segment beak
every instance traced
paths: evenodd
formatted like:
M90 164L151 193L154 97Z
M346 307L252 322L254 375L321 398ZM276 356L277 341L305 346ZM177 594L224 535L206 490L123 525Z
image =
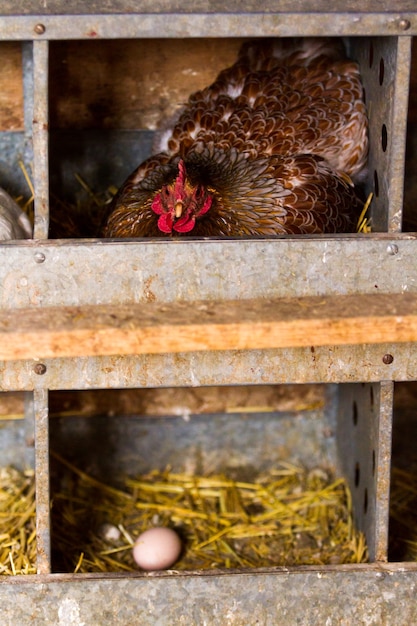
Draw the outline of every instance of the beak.
M183 201L181 200L177 200L175 204L175 216L177 219L181 217L183 209Z

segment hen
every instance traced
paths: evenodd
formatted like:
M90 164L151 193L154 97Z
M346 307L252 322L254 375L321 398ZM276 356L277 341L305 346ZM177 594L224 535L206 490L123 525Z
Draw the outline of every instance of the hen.
M32 236L32 227L29 219L26 214L13 199L4 189L0 188L0 241L31 238Z
M345 57L343 45L338 39L262 40L244 44L234 65L222 71L212 85L192 95L173 127L163 134L158 153L145 161L129 176L111 203L102 232L104 237L211 236L263 236L304 233L345 232L353 231L361 203L352 180L358 178L365 167L368 149L367 118L358 66Z

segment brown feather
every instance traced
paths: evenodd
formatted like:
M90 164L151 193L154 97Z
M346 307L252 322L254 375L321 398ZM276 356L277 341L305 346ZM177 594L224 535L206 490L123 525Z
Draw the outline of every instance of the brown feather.
M366 109L362 97L362 87L357 65L344 57L343 47L339 41L327 39L280 40L250 41L242 47L235 65L222 71L212 85L193 94L160 148L161 152L141 164L122 186L110 207L102 235L109 237L147 237L168 236L158 228L158 216L153 205L154 199L166 185L172 185L178 175L178 164L182 158L191 186L205 188L213 199L210 209L197 217L191 230L173 234L199 236L265 236L289 233L351 232L361 204L350 178L360 175L366 164L368 145Z

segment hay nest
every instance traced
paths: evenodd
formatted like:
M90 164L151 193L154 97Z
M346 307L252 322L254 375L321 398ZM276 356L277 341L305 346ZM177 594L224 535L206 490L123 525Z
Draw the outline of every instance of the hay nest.
M368 560L364 535L354 529L349 489L343 479L333 479L328 471L320 468L309 471L300 467L287 464L258 477L252 482L240 482L221 475L201 476L155 471L138 478L126 478L120 490L102 483L58 457L66 469L63 480L64 487L53 496L53 546L59 552L60 570L86 572L131 571L137 569L132 558L132 545L140 533L155 525L173 527L182 538L184 550L174 569L185 570L216 568L252 568L282 565L358 563Z

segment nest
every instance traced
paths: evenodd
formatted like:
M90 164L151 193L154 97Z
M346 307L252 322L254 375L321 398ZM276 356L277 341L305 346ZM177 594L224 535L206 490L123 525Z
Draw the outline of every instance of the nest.
M188 570L220 568L255 568L281 565L359 563L367 561L367 550L363 534L356 531L353 524L349 490L343 479L332 479L328 472L320 468L309 471L297 466L286 464L266 474L259 475L254 482L240 482L221 475L201 476L155 471L138 478L126 478L120 490L104 484L76 468L62 458L56 457L66 468L63 479L64 487L53 496L53 543L56 563L54 569L77 572L116 572L137 570L132 557L132 545L141 532L155 525L171 527L177 531L183 541L183 553L173 569Z
M394 467L392 470L391 483L390 529L390 537L389 556L391 561L417 561L417 528L416 521L417 499L417 477L416 473Z
M33 471L20 472L12 468L0 468L0 574L5 575L30 574L36 573L36 530L35 507L35 484Z

